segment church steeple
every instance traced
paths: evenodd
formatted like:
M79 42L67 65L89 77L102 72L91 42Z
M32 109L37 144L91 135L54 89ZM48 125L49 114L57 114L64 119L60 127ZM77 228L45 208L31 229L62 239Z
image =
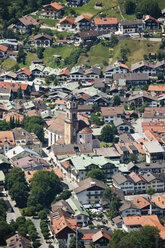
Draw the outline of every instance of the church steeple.
M64 138L65 144L71 144L76 143L77 139L78 124L77 115L77 104L75 100L74 96L71 96L67 102L66 119L65 118L64 129Z

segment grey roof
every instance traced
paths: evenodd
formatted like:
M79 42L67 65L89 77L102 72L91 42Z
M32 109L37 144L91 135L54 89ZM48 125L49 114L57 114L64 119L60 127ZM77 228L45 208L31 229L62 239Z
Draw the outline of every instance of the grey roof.
M112 176L113 180L115 180L118 184L122 184L128 181L129 181L125 175L124 177L124 173L123 175L120 171L119 173L116 173L116 174Z
M134 204L133 203L133 202L125 200L121 202L123 203L122 204L120 208L119 209L120 213L121 212L123 211L131 208L135 209L139 209L139 207L138 207Z
M116 120L114 120L114 125L117 127L121 125L127 125L131 126L131 124L126 120L119 118Z
M146 150L150 153L157 153L164 152L164 150L161 145L160 145L158 141L150 141L148 142L144 142L144 146Z
M113 74L113 78L115 81L121 79L125 79L127 81L137 81L141 80L143 80L141 81L146 80L144 81L149 80L149 77L147 73L124 73L120 74Z
M52 212L56 212L58 209L62 209L62 210L71 214L74 214L74 212L68 203L68 202L64 200L59 200L61 201L58 201L54 204L51 205L51 208Z
M10 95L11 91L11 88L0 87L0 94L6 94Z
M136 91L134 92L133 93L133 94L129 96L128 101L130 101L140 98L145 98L149 99L153 101L157 101L157 97L154 97L148 93L143 91Z
M111 158L115 157L113 158L118 157L120 157L121 156L114 147L109 147L107 148L99 148L95 149L95 151L97 155L101 155L105 157L113 157Z
M47 39L52 40L52 36L49 35L44 33L40 33L42 34L39 34L35 36L34 35L34 40L39 39L43 37Z
M119 25L120 24L123 26L127 26L131 25L129 26L136 25L143 24L143 21L141 20L129 20L131 21L127 20L129 21L125 20L127 21L123 20L124 21L120 21Z
M92 149L90 144L88 143L86 144L76 144L60 145L53 145L52 148L55 155L73 154L80 153L92 153Z
M130 134L122 133L124 134L119 135L119 140L125 143L133 142L134 140Z
M151 172L147 172L147 173L143 175L143 178L148 182L150 182L156 179L156 178Z
M93 178L89 177L90 178L87 178L83 180L78 183L78 187L74 189L74 191L76 194L82 192L95 186L96 186L104 190L105 189L107 188L107 185L103 182L99 180L97 180Z
M85 75L92 74L101 75L101 68L99 67L94 67L90 68L85 71Z

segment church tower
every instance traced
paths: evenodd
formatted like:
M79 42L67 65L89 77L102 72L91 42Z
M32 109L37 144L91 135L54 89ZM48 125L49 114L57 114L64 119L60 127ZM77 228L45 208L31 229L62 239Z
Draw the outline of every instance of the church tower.
M78 128L77 111L77 104L74 97L72 95L69 100L68 102L67 100L66 120L65 118L64 127L64 140L65 144L72 144L77 142L77 134Z

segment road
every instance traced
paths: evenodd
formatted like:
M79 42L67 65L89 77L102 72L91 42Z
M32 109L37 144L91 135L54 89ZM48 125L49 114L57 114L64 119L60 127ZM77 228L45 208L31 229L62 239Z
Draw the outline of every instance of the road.
M137 120L133 125L134 129L135 127L135 132L142 134L143 133L142 130L142 124L143 120L144 119L141 118L137 119Z
M16 205L15 201L13 201L8 193L9 192L5 192L7 193L7 197L4 197L4 199L9 201L13 209L13 212L9 213L7 213L7 223L11 223L10 222L12 218L14 221L20 216L21 216L21 214L19 210L20 209L15 206Z
M48 248L48 245L45 240L41 231L40 226L40 221L42 220L38 219L31 218L31 219L35 226L37 230L39 237L40 243L43 244L39 247L42 248Z

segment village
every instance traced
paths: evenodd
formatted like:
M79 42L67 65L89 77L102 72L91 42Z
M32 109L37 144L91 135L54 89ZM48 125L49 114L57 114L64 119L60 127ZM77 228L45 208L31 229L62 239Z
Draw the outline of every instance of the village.
M145 248L156 247L165 248L165 80L165 7L160 9L159 17L138 14L129 19L127 7L124 13L122 5L107 6L105 10L104 1L94 2L94 7L90 8L90 3L94 0L68 0L59 2L51 2L47 1L38 9L33 12L10 21L3 35L0 35L0 247L45 248L111 248L140 247ZM138 237L149 239L149 232L153 239L153 246L130 246L133 234ZM83 11L86 5L89 11Z

